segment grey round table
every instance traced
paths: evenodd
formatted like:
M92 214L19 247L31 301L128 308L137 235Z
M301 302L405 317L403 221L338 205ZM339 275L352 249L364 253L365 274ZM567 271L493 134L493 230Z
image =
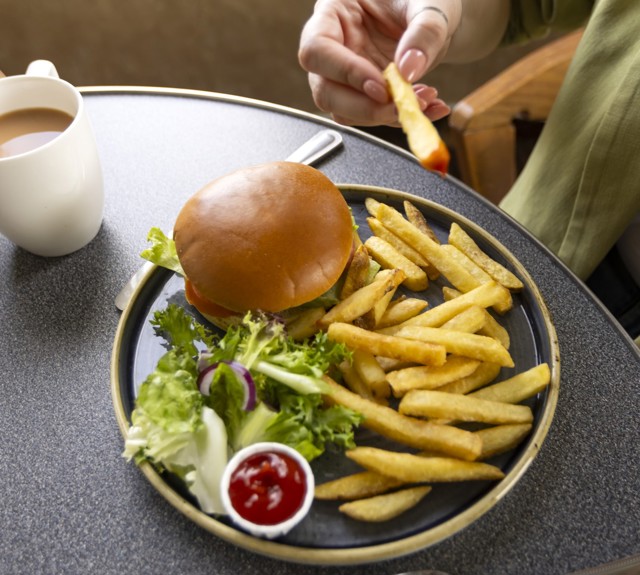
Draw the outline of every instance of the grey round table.
M102 231L88 247L67 257L43 259L24 252L0 237L0 425L2 502L0 506L0 573L171 573L390 574L428 567L458 575L521 574L563 574L640 552L640 440L640 355L637 348L583 286L561 263L512 220L456 180L427 173L404 151L355 130L341 128L322 118L262 103L216 94L145 88L86 88L84 92L105 172L106 205ZM560 395L551 429L537 458L508 495L477 521L443 542L400 558L357 566L324 567L283 562L239 549L195 525L160 497L138 469L121 458L123 442L114 417L109 380L111 348L120 313L114 307L114 296L141 262L137 254L146 247L146 232L154 225L168 230L184 200L212 178L245 165L282 159L317 130L328 125L343 132L345 146L317 166L336 182L383 186L420 195L457 211L481 226L503 243L528 269L546 301L556 326L562 362Z

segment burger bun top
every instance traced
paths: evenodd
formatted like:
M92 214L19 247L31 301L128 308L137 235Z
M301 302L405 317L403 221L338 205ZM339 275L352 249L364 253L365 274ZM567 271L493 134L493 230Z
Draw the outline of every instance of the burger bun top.
M353 242L353 224L349 208L339 189L321 172L309 166L290 162L271 162L239 170L214 180L191 197L180 211L174 229L174 238L179 259L188 279L202 296L232 311L260 310L270 312L277 312L306 303L323 294L337 282L350 259Z

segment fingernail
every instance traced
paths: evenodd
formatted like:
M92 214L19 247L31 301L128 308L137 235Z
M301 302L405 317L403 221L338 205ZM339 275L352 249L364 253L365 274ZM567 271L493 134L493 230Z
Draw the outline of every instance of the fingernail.
M371 80L366 80L363 85L363 90L365 94L375 101L379 103L384 104L388 102L388 93L386 88L378 82Z
M398 66L401 73L406 80L410 82L413 82L420 78L425 72L427 65L427 59L425 54L421 50L415 49L410 49L401 58Z
M446 116L451 113L451 108L447 104L441 100L436 100L427 107L426 113L428 117L433 121L438 120Z
M416 94L419 98L429 102L437 98L438 94L437 89L429 86L419 86L414 89Z

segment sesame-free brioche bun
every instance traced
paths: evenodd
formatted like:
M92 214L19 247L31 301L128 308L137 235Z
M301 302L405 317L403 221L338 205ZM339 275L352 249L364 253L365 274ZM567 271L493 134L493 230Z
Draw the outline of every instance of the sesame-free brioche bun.
M311 167L291 162L272 162L238 170L213 181L192 196L180 211L174 227L174 236L178 257L188 279L200 295L233 312L253 310L277 312L306 303L323 294L338 281L350 258L354 236L350 210L339 189L321 172Z

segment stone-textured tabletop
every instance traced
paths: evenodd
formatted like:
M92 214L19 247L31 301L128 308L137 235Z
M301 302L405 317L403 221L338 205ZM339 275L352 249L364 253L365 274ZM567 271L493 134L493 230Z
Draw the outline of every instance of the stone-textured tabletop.
M419 568L435 568L455 575L562 574L640 552L640 423L640 356L637 349L584 287L567 269L509 218L460 183L425 172L407 153L354 130L342 129L345 147L317 166L336 182L383 186L418 194L452 209L485 228L523 263L540 289L556 325L562 364L560 393L553 424L538 456L514 488L485 515L447 540L405 556L372 564L324 567L290 563L258 555L224 541L189 520L163 499L140 471L121 457L123 442L114 414L110 388L110 357L120 314L113 304L117 292L141 262L137 254L146 246L146 233L152 225L168 229L185 199L209 180L239 167L283 158L320 128L332 124L321 118L253 102L216 95L170 91L98 89L84 91L103 165L106 195L104 222L98 237L84 249L66 257L46 259L28 254L0 237L0 543L1 574L243 573L388 575Z

